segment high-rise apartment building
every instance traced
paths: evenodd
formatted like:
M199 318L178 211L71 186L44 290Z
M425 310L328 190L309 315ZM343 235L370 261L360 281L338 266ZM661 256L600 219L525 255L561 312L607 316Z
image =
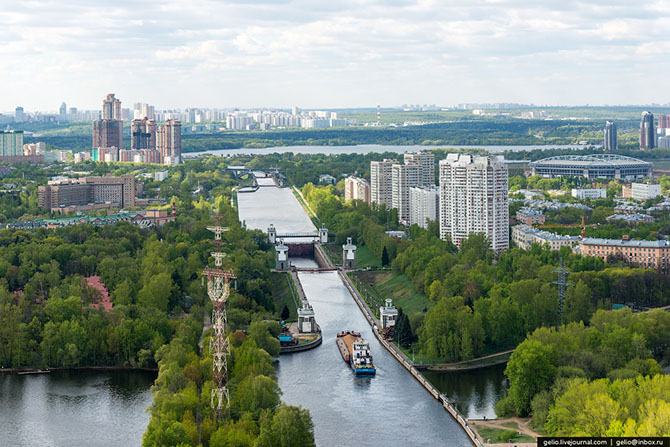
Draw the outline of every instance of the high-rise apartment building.
M606 126L604 132L604 150L617 151L617 127L615 123L611 121L607 121Z
M156 135L156 148L160 153L162 163L167 164L179 164L181 156L181 124L179 120L171 119L164 124L158 127Z
M136 191L135 179L133 175L126 175L121 177L90 177L79 179L71 179L53 182L38 187L38 206L48 209L71 206L83 206L93 203L112 203L122 207L134 207Z
M350 176L345 179L345 185L344 194L345 200L360 200L370 204L371 199L370 185L366 180L361 178Z
M23 107L19 106L17 106L15 110L15 119L14 117L15 122L20 123L24 122L25 120L25 116Z
M428 220L436 221L439 214L439 189L435 186L425 186L421 187L409 187L409 207L410 215L408 224L412 225L416 224L423 228L427 228L427 224Z
M392 196L392 201L391 208L397 209L398 213L398 220L400 224L408 225L410 216L409 199L409 189L415 186L419 186L422 178L422 167L416 163L404 164L397 164L392 165L392 178L391 182Z
M108 94L103 101L102 110L102 119L93 121L92 146L94 150L100 148L112 148L123 149L123 125L121 103L119 99L115 98L115 94Z
M435 186L435 157L433 153L427 152L420 152L418 153L412 153L404 154L404 160L405 164L416 164L421 167L419 179L419 185L424 186Z
M658 116L658 128L661 129L670 129L670 115L662 115Z
M93 149L102 148L122 148L122 121L110 119L102 119L93 121L93 134L92 147Z
M470 234L482 233L486 235L493 249L497 252L509 248L508 171L506 165L498 158L460 154L448 154L447 158L439 162L439 183L440 235L442 239L450 238L453 243L460 247L461 241L468 238Z
M640 127L640 149L650 149L656 147L656 136L654 122L654 117L652 113L646 111L642 113L642 117Z
M65 102L62 102L62 103L59 109L59 119L62 121L66 121L67 117L67 106Z
M114 96L116 95L110 92L103 101L102 112L102 119L107 119L122 120L121 101Z
M8 130L6 131L0 131L0 156L6 157L9 156L24 156L23 143L24 132L19 130Z
M396 208L398 212L399 223L408 224L410 216L409 205L409 188L416 186L435 186L435 165L434 154L427 152L404 154L404 164L400 164L398 161L389 159L371 162L371 178L370 185L372 202L383 204L390 208Z
M139 119L134 119L131 124L131 150L149 149L154 150L156 149L156 123L153 119L145 118Z
M155 120L155 107L145 103L135 103L133 109L133 119L140 119L147 118L151 120Z
M370 180L371 202L386 205L390 210L392 207L392 166L398 163L398 161L394 159L385 159L382 161L372 161L370 167L371 175L370 173L371 182Z

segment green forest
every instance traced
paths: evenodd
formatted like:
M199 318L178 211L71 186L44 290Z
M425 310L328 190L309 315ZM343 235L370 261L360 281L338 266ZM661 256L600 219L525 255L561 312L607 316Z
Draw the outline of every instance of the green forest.
M335 146L365 144L456 146L463 145L529 145L576 144L582 140L591 144L602 144L602 133L605 119L597 117L578 119L574 116L554 120L524 119L509 117L480 117L462 114L446 119L425 112L424 117L412 121L434 121L423 125L376 127L366 127L358 126L342 128L312 129L291 128L260 131L229 131L214 133L182 133L182 149L183 153L200 151L299 145L316 145ZM79 151L91 149L92 124L83 122L66 124L44 123L21 124L20 129L35 132L38 136L26 137L26 143L43 141L51 148ZM635 150L638 146L639 116L634 118L627 117L617 121L619 128L619 145L621 150ZM123 144L129 149L130 138L126 137ZM396 114L395 122L403 116ZM124 133L130 133L127 125Z
M338 245L349 234L358 245L364 245L380 258L387 256L394 270L403 273L412 283L415 290L426 295L433 304L420 312L409 316L400 311L395 342L406 348L413 347L431 361L452 361L472 359L492 352L515 348L505 372L509 382L508 394L496 406L497 416L532 416L534 428L549 435L580 436L667 436L670 432L670 379L662 373L659 363L667 364L670 360L670 314L662 309L634 315L630 309L611 311L613 303L652 308L670 304L667 292L670 280L654 271L630 268L620 262L606 264L602 260L573 254L568 247L555 252L535 245L529 252L514 247L495 257L484 237L473 234L458 251L451 243L439 239L435 222L426 231L414 226L409 228L409 240L397 240L384 235L384 229L392 227L395 217L391 212L356 201L343 203L335 186L316 187L308 183L301 190L321 220L335 233ZM561 258L571 273L562 314L554 280Z
M557 328L540 328L533 332L513 353L505 372L510 384L507 396L496 405L497 415L516 414L520 416L532 415L534 426L550 435L577 436L668 436L670 429L670 377L662 373L657 360L667 362L670 357L670 315L667 311L655 310L648 313L634 314L628 309L614 311L599 311L593 315L588 326L581 322L561 326Z
M656 307L670 304L670 297L664 292L670 285L668 277L649 270L629 268L623 262L606 264L601 260L572 253L568 246L557 252L536 245L530 252L513 248L495 257L486 239L480 235L472 235L458 251L454 245L439 238L437 224L433 222L427 231L415 226L409 229L410 240L399 240L385 235L385 229L397 227L395 212L356 201L344 204L334 186L316 187L308 183L301 190L312 208L335 236L336 243L342 244L349 235L358 245L364 245L379 258L386 252L391 266L409 279L415 291L428 297L433 304L424 312L408 316L416 342L415 347L427 360L443 362L465 360L514 347L536 328L551 327L570 322L588 322L597 309L611 309L613 304L631 303L636 306ZM559 312L559 302L556 286L552 285L561 258L571 272L562 316Z
M172 196L178 207L177 220L160 228L144 229L124 222L108 226L79 225L51 230L28 231L0 230L0 368L119 367L158 369L150 422L142 443L146 446L305 446L314 445L312 421L307 410L282 404L273 361L279 354L279 316L272 301L267 239L258 231L247 231L239 225L236 210L228 205L234 179L222 173L218 159L174 168L169 179L157 188ZM212 360L206 347L201 354L198 344L203 334L203 319L212 309L200 279L200 271L211 262L212 233L205 228L211 224L214 205L225 217L222 223L231 229L225 235L226 267L236 272L236 289L230 296L228 318L231 330L230 383L231 417L215 420L210 409ZM110 293L113 310L91 307L101 299L97 290L88 286L84 278L98 274ZM192 197L199 180L204 196ZM203 346L209 347L208 334L204 334Z

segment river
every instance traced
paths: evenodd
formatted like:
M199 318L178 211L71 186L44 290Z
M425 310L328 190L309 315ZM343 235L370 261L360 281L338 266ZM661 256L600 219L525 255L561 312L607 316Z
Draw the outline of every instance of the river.
M317 321L322 328L323 345L311 351L281 356L278 369L278 380L283 393L283 400L292 405L300 405L310 410L315 426L315 435L318 446L343 445L368 445L372 446L405 445L471 445L469 440L462 429L443 408L381 345L372 334L370 327L336 272L308 273L300 272L299 276L307 297L313 305ZM289 189L264 187L253 193L238 194L239 217L248 227L266 230L273 223L278 232L314 232L314 227ZM493 406L504 390L500 369L472 374L462 373L458 376L435 372L431 381L444 390L455 385L452 381L459 381L453 396L458 398L465 417L494 417ZM378 372L374 378L356 378L348 366L343 362L335 343L335 334L345 328L360 331L369 342ZM290 259L297 266L316 266L313 260ZM350 438L353 433L361 434L359 438Z
M139 371L74 371L54 371L49 374L29 375L0 375L0 445L19 447L68 447L73 446L102 447L128 447L139 446L149 421L149 413L145 412L152 402L151 386L156 377L156 373Z
M573 145L521 145L511 146L471 145L443 145L439 146L417 145L385 145L363 144L361 145L335 146L318 146L314 145L270 147L264 148L244 148L190 152L181 154L186 158L209 154L223 156L246 155L257 155L277 153L312 154L326 154L330 155L345 154L359 154L393 152L398 153L418 152L424 150L439 148L481 149L491 153L501 153L507 151L512 151L560 149L584 149L589 146Z

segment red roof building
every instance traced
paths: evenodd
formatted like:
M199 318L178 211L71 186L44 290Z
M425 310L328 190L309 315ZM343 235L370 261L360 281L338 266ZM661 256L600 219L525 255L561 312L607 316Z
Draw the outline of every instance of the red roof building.
M89 306L96 309L102 306L105 311L109 311L113 309L113 304L111 303L109 293L107 289L99 276L91 276L85 278L88 287L91 287L99 291L102 298L98 303L93 303Z

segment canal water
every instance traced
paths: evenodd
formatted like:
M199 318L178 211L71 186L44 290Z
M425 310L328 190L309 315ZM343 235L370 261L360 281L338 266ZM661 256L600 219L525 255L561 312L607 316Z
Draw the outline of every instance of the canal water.
M424 371L424 376L437 388L455 402L459 412L469 419L492 419L496 417L494 407L497 401L504 397L507 386L507 382L504 376L505 364L460 372L452 371L446 372Z
M279 384L284 394L282 399L291 405L300 405L310 410L314 422L317 445L368 445L372 446L403 445L431 446L436 445L471 445L469 440L462 429L434 398L385 350L372 334L370 327L336 272L307 273L302 271L299 276L307 297L314 308L317 321L323 332L323 345L311 351L281 356L278 369ZM273 223L278 232L309 232L315 229L291 191L286 188L260 188L257 192L238 194L239 216L249 228L265 229ZM493 377L481 376L470 382L468 374L450 378L438 372L432 380L440 388L454 386L452 382L458 380L458 394L465 417L494 417L493 406L502 391L497 385L501 379L499 371L493 371ZM369 341L378 375L372 378L356 378L346 363L342 359L336 346L336 333L347 328L358 331ZM291 259L292 263L300 267L315 267L314 260Z
M49 374L31 375L0 375L0 445L18 447L68 447L73 446L102 447L127 447L140 446L143 434L148 424L150 415L145 411L152 403L151 386L156 377L156 373L139 371L55 371Z

